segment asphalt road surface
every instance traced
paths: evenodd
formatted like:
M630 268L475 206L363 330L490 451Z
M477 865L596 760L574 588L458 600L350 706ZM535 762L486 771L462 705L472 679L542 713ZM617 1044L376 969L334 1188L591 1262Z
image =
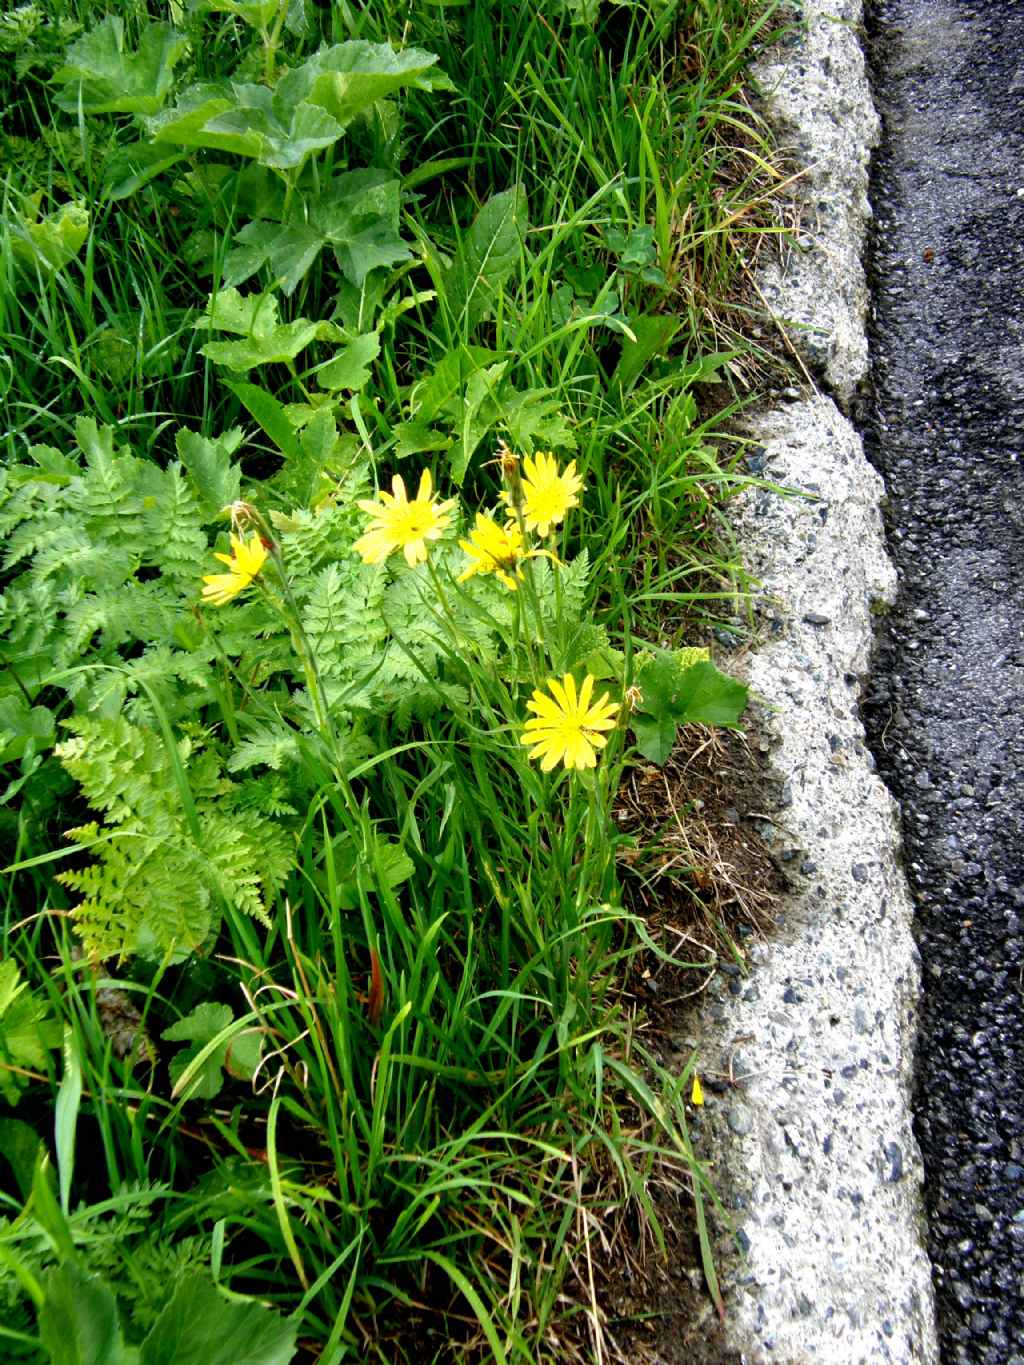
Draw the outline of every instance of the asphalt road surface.
M885 138L873 164L872 379L860 416L869 454L887 480L890 548L903 577L903 598L884 625L867 710L870 737L880 769L904 807L906 867L917 904L924 984L916 1101L944 1361L1024 1365L1024 303L1024 0L876 0L869 18L870 52Z

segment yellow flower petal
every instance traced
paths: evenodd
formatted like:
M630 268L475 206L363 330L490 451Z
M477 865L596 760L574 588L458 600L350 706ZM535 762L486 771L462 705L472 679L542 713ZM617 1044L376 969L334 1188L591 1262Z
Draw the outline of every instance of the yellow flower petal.
M592 675L587 674L578 691L574 676L567 672L561 679L548 678L547 691L535 690L526 707L535 714L524 722L521 743L530 748L529 759L540 759L542 771L549 772L560 762L566 767L583 770L595 767L598 754L607 744L607 735L600 732L614 728L619 703L608 703L606 693L595 706L590 704L595 681Z
M224 605L248 587L263 567L268 553L259 534L255 532L248 541L233 534L229 535L233 554L229 556L215 552L215 558L229 567L230 573L203 576L204 587L202 591L203 600L214 605Z
M691 1101L694 1106L703 1106L704 1102L704 1097L702 1087L698 1075L694 1071L691 1095Z
M352 547L369 565L383 562L396 550L401 550L408 565L414 566L428 558L427 540L437 540L448 527L455 500L439 503L433 498L430 470L424 470L420 480L418 496L410 502L402 476L395 474L392 480L393 493L381 492L376 501L360 500L357 506L372 519L366 532Z

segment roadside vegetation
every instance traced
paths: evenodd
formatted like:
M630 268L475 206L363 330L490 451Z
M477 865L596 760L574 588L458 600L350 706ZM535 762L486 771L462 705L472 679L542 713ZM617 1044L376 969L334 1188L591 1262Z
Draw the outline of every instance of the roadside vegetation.
M687 1136L696 1058L671 1071L643 1043L629 979L637 955L686 967L629 896L630 866L644 866L643 836L612 819L623 772L668 761L680 725L738 726L746 695L703 648L713 623L736 612L745 583L728 538L726 502L744 483L727 423L749 394L749 347L735 331L737 272L769 226L777 175L742 86L752 47L772 34L772 8L745 0L339 3L245 0L121 4L44 0L0 15L3 196L0 232L1 860L6 870L0 986L0 1353L10 1361L182 1363L614 1359L618 1328L600 1301L595 1264L620 1225L660 1246L657 1182L689 1191L709 1294L718 1298L706 1219L715 1191Z

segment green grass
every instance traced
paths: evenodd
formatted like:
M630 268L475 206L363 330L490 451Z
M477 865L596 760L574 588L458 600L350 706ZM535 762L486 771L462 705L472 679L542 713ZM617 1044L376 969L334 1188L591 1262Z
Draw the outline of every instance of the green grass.
M624 716L593 772L541 773L520 742L528 696L552 674L601 672L614 697L643 675L652 644L686 645L741 601L745 580L727 528L727 500L742 484L727 424L748 396L745 344L728 322L749 236L771 230L772 149L742 95L746 59L772 26L772 7L737 1L602 5L599 23L571 24L567 6L384 4L321 6L304 34L271 4L242 16L121 6L129 69L148 22L172 18L188 32L165 108L190 81L273 82L324 44L359 40L433 52L453 87L398 89L305 158L197 147L132 191L111 195L152 130L129 109L86 110L96 89L59 77L66 51L104 18L100 5L49 0L0 23L6 169L0 219L0 388L3 412L3 841L6 871L0 999L0 1328L12 1360L47 1361L59 1333L106 1328L153 1361L179 1318L194 1325L203 1359L222 1360L230 1311L258 1359L548 1361L604 1359L607 1327L594 1283L600 1231L637 1217L659 1247L658 1183L691 1191L711 1294L717 1294L703 1210L715 1195L688 1142L686 1104L693 1063L670 1075L639 1042L622 985L637 954L665 952L625 905L612 812L621 772L636 758ZM367 520L354 504L401 472L411 490L425 466L465 526L502 491L501 443L577 461L581 503L527 562L515 595L487 577L461 583L454 524L423 569L364 570L351 549ZM267 342L206 312L246 242L322 222L325 188L368 166L401 185L400 217L372 229L392 254L363 280L327 247L294 288L273 290L284 328ZM237 602L198 609L200 580L225 542L220 506L240 495L257 509L235 514L274 547L265 571ZM267 263L239 282L245 298L276 286ZM223 361L249 348L244 370Z

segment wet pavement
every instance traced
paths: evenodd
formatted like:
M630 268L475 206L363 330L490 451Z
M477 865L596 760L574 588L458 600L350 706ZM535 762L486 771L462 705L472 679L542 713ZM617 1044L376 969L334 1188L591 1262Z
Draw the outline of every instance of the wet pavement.
M917 1069L916 1126L926 1170L926 1202L944 1361L1024 1365L1024 374L1024 0L877 0L869 15L870 53L884 136L873 167L871 384L857 412L869 454L887 481L890 549L902 576L902 598L883 626L865 717L880 770L903 806L907 871L917 905L924 988Z

